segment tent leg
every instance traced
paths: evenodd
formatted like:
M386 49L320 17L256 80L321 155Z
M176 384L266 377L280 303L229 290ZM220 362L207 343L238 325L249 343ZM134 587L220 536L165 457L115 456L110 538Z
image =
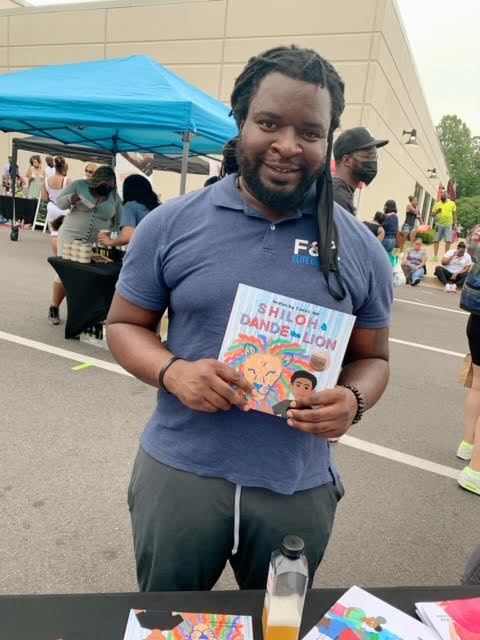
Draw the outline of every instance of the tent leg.
M186 186L186 180L188 169L189 150L190 146L191 134L190 132L184 132L182 137L183 141L183 149L181 169L180 191L180 195L185 194Z
M11 177L12 185L11 183L12 199L12 226L15 226L16 222L15 197L16 192L17 164L17 149L15 144L13 144L12 149L12 156Z

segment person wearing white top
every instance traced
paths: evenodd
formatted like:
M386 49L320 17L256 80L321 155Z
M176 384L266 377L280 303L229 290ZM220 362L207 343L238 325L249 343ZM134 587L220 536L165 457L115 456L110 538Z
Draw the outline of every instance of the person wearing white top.
M57 197L70 182L67 176L68 166L65 160L62 156L56 156L54 161L55 167L55 174L47 177L42 187L41 196L42 200L47 203L47 221L51 239L52 254L57 255L58 251L58 226L54 224L55 220L65 216L69 211L59 209L57 205Z
M442 283L446 292L455 292L458 286L462 286L466 278L472 264L472 259L469 253L466 252L466 244L462 241L458 243L456 250L447 250L442 259L442 265L437 266L434 272L436 276Z
M54 158L51 156L47 156L46 155L45 160L47 166L45 170L45 175L47 178L52 176L56 174L55 173Z

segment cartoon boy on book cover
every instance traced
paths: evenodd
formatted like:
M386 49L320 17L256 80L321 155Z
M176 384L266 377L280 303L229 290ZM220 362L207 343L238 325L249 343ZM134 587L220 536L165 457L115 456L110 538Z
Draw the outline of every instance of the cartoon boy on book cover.
M304 398L315 389L317 382L316 376L306 370L298 370L293 373L290 379L293 396L293 399L297 399L300 400ZM288 398L276 404L272 408L275 415L286 419L288 410L292 401L292 398Z

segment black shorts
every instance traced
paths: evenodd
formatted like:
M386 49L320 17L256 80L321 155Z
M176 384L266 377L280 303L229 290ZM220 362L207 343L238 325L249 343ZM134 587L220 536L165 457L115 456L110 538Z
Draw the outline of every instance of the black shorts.
M480 366L480 315L471 314L469 320L467 324L467 334L469 345L471 355L473 364Z

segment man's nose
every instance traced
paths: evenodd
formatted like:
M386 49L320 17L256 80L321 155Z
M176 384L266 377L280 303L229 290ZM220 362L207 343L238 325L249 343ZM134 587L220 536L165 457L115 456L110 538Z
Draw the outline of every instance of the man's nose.
M289 127L285 127L280 130L272 144L272 148L283 157L292 157L302 152L302 149L299 143L298 138L294 129Z

